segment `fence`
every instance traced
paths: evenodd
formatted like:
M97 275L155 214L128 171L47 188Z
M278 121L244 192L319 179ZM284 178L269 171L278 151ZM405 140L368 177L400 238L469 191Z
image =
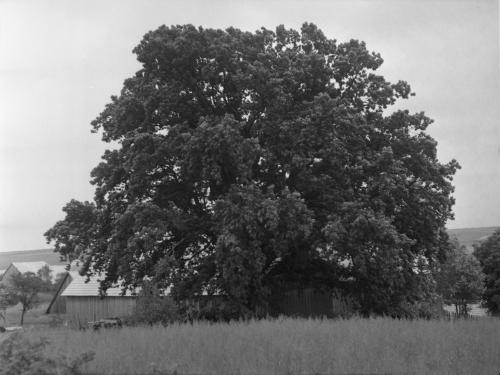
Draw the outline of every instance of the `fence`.
M451 320L456 320L460 319L469 320L479 320L488 316L484 316L474 315L467 313L458 313L449 311L445 311L443 317L444 315L444 319Z

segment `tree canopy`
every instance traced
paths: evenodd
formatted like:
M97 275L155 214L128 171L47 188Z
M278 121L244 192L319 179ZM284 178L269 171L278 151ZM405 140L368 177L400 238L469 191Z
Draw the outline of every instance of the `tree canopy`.
M484 274L485 274L483 300L490 313L494 315L500 316L500 230L497 230L481 244L475 247L474 254L480 263Z
M444 302L455 305L457 314L466 316L468 312L467 308L468 304L475 303L481 300L483 289L484 274L482 272L480 264L474 255L467 253L465 247L459 245L458 241L452 241L450 248L450 252L446 260L441 266L437 275L436 279L438 287L438 293L444 298Z
M437 160L436 141L425 132L432 121L422 113L412 114L406 110L388 111L397 99L407 99L412 93L407 82L390 83L375 72L384 61L379 54L368 51L364 42L351 40L342 44L328 38L313 24L305 23L299 32L279 25L274 32L263 28L253 33L236 29L216 30L188 25L165 27L147 33L134 51L143 68L126 80L119 96L114 96L92 124L93 131L102 133L102 139L114 146L102 156L103 161L93 170L91 183L96 186L94 202L72 201L65 206L66 217L45 234L61 254L85 260L86 271L104 273L103 289L118 280L125 286L137 286L150 278L164 287L171 286L172 294L180 300L205 293L225 295L241 313L256 310L275 291L310 286L340 289L355 296L363 313L387 313L419 300L432 291L432 267L444 257L442 246L448 240L443 226L452 215L452 177L459 166L454 160L444 165Z

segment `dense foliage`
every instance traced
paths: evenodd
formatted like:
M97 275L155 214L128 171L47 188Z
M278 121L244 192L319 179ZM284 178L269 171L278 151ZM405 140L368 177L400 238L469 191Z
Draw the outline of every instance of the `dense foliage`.
M150 282L144 282L138 295L137 302L133 312L131 316L127 317L125 323L129 325L137 325L146 324L150 325L159 324L164 324L164 325L178 321L181 319L177 306L172 299L160 290L155 285Z
M24 337L18 333L11 335L0 343L0 375L77 375L82 374L81 369L89 362L93 360L94 352L86 352L75 358L71 359L63 356L53 357L49 357L46 352L46 348L50 341L44 338L33 340Z
M459 315L467 315L468 304L479 302L482 296L484 276L479 261L471 254L467 253L465 247L461 246L455 240L450 249L451 250L446 260L441 266L436 278L437 279L438 291L442 296L447 304L455 305L456 311Z
M355 297L362 313L398 313L403 307L428 298L433 292L432 268L443 258L442 245L448 240L444 228L453 204L451 179L459 165L454 161L442 165L436 157L436 142L424 131L432 121L423 114L399 110L387 115L386 108L413 93L406 82L389 83L374 71L384 62L379 54L369 52L363 42L352 40L343 44L327 38L315 25L306 23L299 32L279 26L275 32L265 29L251 33L232 28L217 30L183 26L161 27L146 34L134 51L143 68L125 81L120 96L115 96L91 125L113 148L104 153L102 162L92 171L92 182L96 187L95 202L71 201L64 209L66 217L45 234L61 254L84 259L87 272L101 272L106 275L102 288L120 280L124 286L139 286L145 278L171 289L174 297L180 301L203 293L224 295L238 314L252 313L268 302L274 292L306 286L341 289Z
M499 229L474 249L474 254L480 262L482 269L485 275L483 300L490 313L494 315L500 315L500 231Z

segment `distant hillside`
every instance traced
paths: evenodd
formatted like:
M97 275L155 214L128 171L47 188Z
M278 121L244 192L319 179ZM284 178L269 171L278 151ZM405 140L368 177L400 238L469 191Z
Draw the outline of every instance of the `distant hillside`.
M452 229L448 229L448 233L451 238L455 237L461 245L465 246L471 253L473 250L473 245L479 243L484 240L492 234L495 230L500 229L500 227L482 227L478 228L468 228Z
M29 262L44 261L50 265L66 264L61 262L60 261L59 254L54 252L53 249L42 249L40 250L30 250L22 251L4 252L0 252L0 269L5 269L13 262Z

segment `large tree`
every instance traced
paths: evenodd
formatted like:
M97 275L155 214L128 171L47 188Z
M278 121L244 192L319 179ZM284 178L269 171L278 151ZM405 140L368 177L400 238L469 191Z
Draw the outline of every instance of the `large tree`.
M442 244L448 240L444 228L453 204L451 179L459 165L454 161L442 165L436 157L436 141L424 132L432 121L423 114L399 110L389 114L388 107L412 94L407 82L390 83L375 73L383 61L379 54L369 52L363 42L352 40L343 44L327 38L315 25L306 23L299 32L279 25L274 32L263 28L253 33L231 28L224 30L196 28L190 25L161 27L146 34L134 51L143 68L126 80L120 95L114 97L92 124L94 132L102 132L102 139L115 147L105 152L101 163L92 171L92 182L96 187L94 203L72 201L64 208L67 216L45 234L60 253L84 259L87 271L104 273L103 289L120 279L124 286L140 285L145 277L171 289L175 298L184 299L204 292L224 294L240 312L251 312L268 301L271 292L301 286L340 288L354 295L364 313L385 313L398 310L400 306L421 300L432 288L431 268L443 257Z
M485 275L484 282L484 287L483 300L490 313L497 316L500 316L500 230L497 230L482 243L475 247L474 254L480 262L483 271Z

